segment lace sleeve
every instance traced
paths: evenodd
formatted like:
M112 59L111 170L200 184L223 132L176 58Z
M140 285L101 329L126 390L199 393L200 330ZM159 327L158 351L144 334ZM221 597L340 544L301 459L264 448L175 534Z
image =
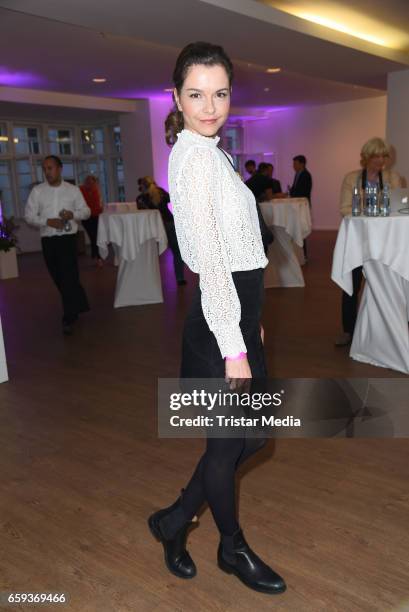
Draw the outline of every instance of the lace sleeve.
M223 357L247 351L240 328L241 309L239 300L232 277L226 243L223 237L220 225L221 207L221 186L220 162L216 152L204 147L198 147L188 151L178 175L177 186L179 194L181 220L185 228L185 233L191 250L197 262L199 273L203 312L210 329L214 334Z

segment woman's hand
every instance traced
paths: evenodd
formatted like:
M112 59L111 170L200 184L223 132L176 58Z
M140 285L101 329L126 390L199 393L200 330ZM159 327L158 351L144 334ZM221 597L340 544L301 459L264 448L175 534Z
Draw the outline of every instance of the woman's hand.
M244 390L245 387L248 386L252 376L247 357L237 360L225 360L225 380L229 385L231 390Z

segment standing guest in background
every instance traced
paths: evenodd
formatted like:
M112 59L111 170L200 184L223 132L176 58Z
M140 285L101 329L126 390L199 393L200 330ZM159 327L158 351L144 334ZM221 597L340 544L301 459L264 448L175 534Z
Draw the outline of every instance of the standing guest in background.
M261 162L258 167L256 172L254 172L246 182L247 187L251 190L255 197L257 202L271 200L273 196L272 185L271 180L268 174L268 164Z
M293 184L290 190L290 196L294 198L299 198L303 197L308 199L309 205L311 209L312 178L310 173L306 168L307 161L305 155L298 155L293 158L293 166L295 173ZM307 251L306 240L304 240L303 245L304 257L307 262Z
M305 155L298 155L293 158L293 166L295 173L293 184L290 190L291 197L304 197L308 199L310 206L311 204L312 178L310 172L306 168L307 161Z
M276 198L287 197L282 191L280 182L273 178L273 174L274 168L272 164L264 162L261 162L258 167L256 172L246 181L246 184L255 196L258 202L270 200Z
M256 170L256 162L253 160L247 160L245 163L245 169L247 173L251 176L255 174Z
M88 235L91 245L91 254L92 258L97 260L97 265L102 268L103 261L100 256L97 244L98 223L99 217L103 210L101 194L96 176L88 175L80 187L82 193L87 205L91 212L91 216L87 219L82 221L82 224Z
M350 172L344 178L341 189L340 204L340 211L342 216L352 215L352 200L353 188L357 186L363 196L366 186L375 187L382 191L384 184L388 184L391 190L402 186L401 177L395 172L389 169L385 169L385 165L390 157L390 151L388 146L382 138L374 137L364 144L361 150L361 169ZM361 265L352 271L353 285L353 296L342 291L342 316L343 332L335 341L335 346L346 346L351 343L356 322L358 309L358 299L363 277Z
M172 251L175 275L178 286L186 285L186 281L184 277L184 264L181 256L177 239L173 215L168 207L170 201L169 194L162 188L157 185L153 178L149 176L146 176L141 179L141 185L140 183L141 193L137 199L138 208L147 209L156 209L160 212L167 236L169 246Z
M44 182L34 187L30 193L25 209L25 220L30 224L40 228L43 255L49 272L61 295L63 310L62 326L64 334L68 335L72 334L72 325L78 319L78 315L89 310L88 300L84 290L80 283L77 256L77 240L78 222L88 219L91 212L86 203L79 188L67 182L62 179L62 161L56 156L52 155L46 157L43 162Z
M259 204L261 202L273 199L272 183L268 175L268 164L262 162L259 165L256 172L247 180L245 184L252 192L255 198L261 233L264 251L267 256L269 246L274 240L272 232L268 227L261 212Z
M266 166L267 166L266 170L266 174L270 180L271 188L273 193L273 197L285 197L286 194L283 193L282 190L280 181L274 178L273 179L274 167L271 163L267 163Z

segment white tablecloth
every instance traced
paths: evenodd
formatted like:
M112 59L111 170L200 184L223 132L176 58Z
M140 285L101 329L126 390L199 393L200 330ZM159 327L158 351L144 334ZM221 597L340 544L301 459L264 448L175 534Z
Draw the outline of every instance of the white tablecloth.
M352 269L363 265L366 283L361 302L350 352L352 358L375 365L409 373L409 333L408 329L409 307L409 217L395 214L385 218L351 217L344 218L340 227L334 253L332 272L332 278L343 290L352 296Z
M1 318L0 320L0 383L2 383L8 381L8 374L6 358L4 346L3 335L2 331Z
M261 203L260 207L267 225L272 229L275 239L269 248L268 255L269 263L265 270L264 281L266 287L304 287L305 283L300 263L304 263L302 248L304 239L311 233L311 218L309 204L307 198L289 198L287 199L277 199Z
M136 212L138 209L136 202L112 202L106 204L104 208L105 212L116 213L120 214L130 212Z
M159 256L167 247L167 241L166 234L159 211L146 210L118 213L107 210L99 218L97 243L100 251L101 257L106 258L108 254L108 244L113 243L120 262L117 279L114 307L163 302L163 298L159 265Z

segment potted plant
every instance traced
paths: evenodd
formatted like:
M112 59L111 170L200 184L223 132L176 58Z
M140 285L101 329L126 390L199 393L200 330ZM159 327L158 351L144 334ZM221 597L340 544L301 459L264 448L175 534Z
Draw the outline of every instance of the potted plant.
M18 271L16 251L17 241L16 231L18 228L15 224L13 218L3 219L0 215L0 279L14 278L18 276Z

